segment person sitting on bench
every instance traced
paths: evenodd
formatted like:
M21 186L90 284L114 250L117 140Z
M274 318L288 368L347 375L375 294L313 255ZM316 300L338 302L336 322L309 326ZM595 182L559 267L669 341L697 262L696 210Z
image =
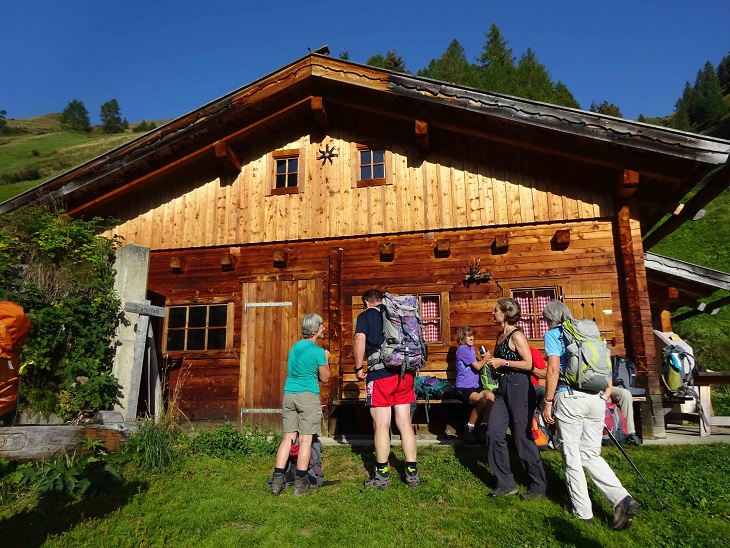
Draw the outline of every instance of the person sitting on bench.
M459 345L456 352L456 369L455 392L457 397L463 402L471 406L471 411L462 435L465 444L473 444L478 443L477 434L474 428L476 424L487 421L490 407L494 400L494 394L489 390L483 389L480 385L480 373L490 355L488 352L477 361L474 345L474 330L468 326L460 326L457 333L457 341Z
M634 417L633 396L631 392L624 388L614 385L612 388L610 398L616 405L618 405L626 420L628 436L628 443L637 446L641 445L642 441L637 435L635 426Z

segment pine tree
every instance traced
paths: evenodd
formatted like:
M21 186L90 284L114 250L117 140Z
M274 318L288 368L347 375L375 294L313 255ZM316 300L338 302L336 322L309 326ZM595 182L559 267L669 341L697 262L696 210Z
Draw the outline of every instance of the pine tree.
M729 54L723 58L718 65L717 70L717 74L719 82L725 94L730 94L730 54Z
M559 80L555 85L554 105L555 104L572 108L581 108L580 103L575 98L568 88L566 84Z
M529 47L521 57L516 69L516 74L517 94L521 97L546 102L551 102L555 96L555 89L552 81L546 68L538 61L534 51Z
M386 60L384 55L377 53L369 58L366 62L367 65L373 66L379 68L385 68L385 64Z
M620 111L619 107L612 103L608 103L605 99L600 105L596 104L594 100L591 105L589 111L602 114L621 118L623 117Z
M387 52L385 57L384 64L383 68L397 72L408 73L406 69L406 64L402 57L398 55L396 50L392 49Z
M121 113L120 108L116 99L112 99L101 105L100 114L101 124L102 130L106 133L119 133L123 131Z
M669 126L676 129L687 131L691 130L690 114L693 108L695 92L689 81L687 81L682 95L675 104L675 112L669 122Z
M82 102L78 100L71 100L63 111L61 115L60 121L63 128L68 130L89 133L92 131L88 111Z
M693 103L689 115L690 121L693 126L699 130L709 127L717 123L727 112L729 108L724 104L722 89L716 72L711 62L708 61L703 68L698 73L694 88L695 93Z
M341 51L341 52L338 56L339 59L342 60L349 60L350 58L350 54L348 49L346 48Z
M460 85L474 85L474 80L471 76L470 65L466 57L465 50L458 40L454 39L449 45L443 55L438 59L432 59L427 68L419 70L417 75Z
M497 25L493 23L489 32L485 34L485 42L482 53L477 60L481 66L479 87L493 92L520 95L520 86L517 80L515 62L511 49L507 47L507 41L502 35Z

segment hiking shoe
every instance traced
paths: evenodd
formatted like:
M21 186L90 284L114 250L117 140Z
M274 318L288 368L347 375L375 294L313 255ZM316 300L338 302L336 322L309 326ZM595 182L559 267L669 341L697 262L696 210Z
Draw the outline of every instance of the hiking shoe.
M517 495L518 491L516 487L498 487L490 492L488 496L495 497L500 497L512 495Z
M409 488L414 489L418 487L420 483L419 475L417 470L411 474L407 470L404 479L406 484Z
M275 496L280 495L284 488L285 484L285 477L283 473L274 473L272 477L271 484L271 494Z
M530 490L520 495L520 499L523 500L533 500L538 499L545 498L545 493Z
M469 429L465 427L462 436L462 440L465 445L475 445L479 443L477 437L476 432L476 428Z
M365 487L377 490L386 490L390 488L390 479L389 475L380 474L376 469L373 476L373 477L367 480L365 480L364 485Z
M638 446L642 444L642 440L634 433L628 435L627 443L630 445Z
M613 520L611 524L611 529L618 531L625 529L629 526L632 519L637 513L640 507L640 505L632 496L628 495L615 506Z
M301 496L313 492L312 485L309 480L307 476L300 476L296 478L294 484L294 496Z

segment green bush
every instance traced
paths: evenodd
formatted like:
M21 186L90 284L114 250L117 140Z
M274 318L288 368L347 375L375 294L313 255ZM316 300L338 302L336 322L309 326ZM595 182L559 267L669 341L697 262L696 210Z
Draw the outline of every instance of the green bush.
M119 237L108 238L97 235L106 227L102 219L76 220L43 207L30 207L0 217L0 300L13 301L23 306L32 323L31 335L21 354L20 381L20 406L44 415L55 413L67 420L89 417L99 410L108 408L117 401L118 384L111 374L113 351L111 340L119 321L119 301L113 290L115 249L121 244Z
M275 454L281 441L281 434L259 432L256 428L252 429L247 427L242 431L234 429L228 421L224 426L220 426L210 431L202 431L190 440L190 449L195 453L221 458L229 458L248 455L256 455L263 456Z

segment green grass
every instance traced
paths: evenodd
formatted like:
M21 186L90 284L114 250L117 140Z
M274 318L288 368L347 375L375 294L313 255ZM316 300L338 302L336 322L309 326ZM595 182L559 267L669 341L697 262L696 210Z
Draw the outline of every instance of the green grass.
M612 510L592 486L596 523L589 527L570 517L560 455L555 450L542 453L551 485L548 499L524 502L515 497L492 499L487 496L494 479L486 466L484 449L460 446L419 448L419 464L423 480L419 489L411 491L397 480L388 492L366 491L361 485L372 462L372 448L327 447L323 457L326 479L340 482L322 487L317 493L296 499L288 489L279 497L272 497L264 486L273 466L273 457L221 459L204 456L187 457L180 465L155 475L136 475L128 469L124 485L88 500L28 500L16 506L0 509L0 535L4 546L216 546L358 546L611 546L723 546L730 536L730 497L725 479L730 476L730 444L675 447L642 447L629 450L633 459L672 510L662 511L657 501L616 448L604 449L604 456L630 492L643 504L629 531L615 533L608 528ZM399 447L390 458L394 474L403 467Z

